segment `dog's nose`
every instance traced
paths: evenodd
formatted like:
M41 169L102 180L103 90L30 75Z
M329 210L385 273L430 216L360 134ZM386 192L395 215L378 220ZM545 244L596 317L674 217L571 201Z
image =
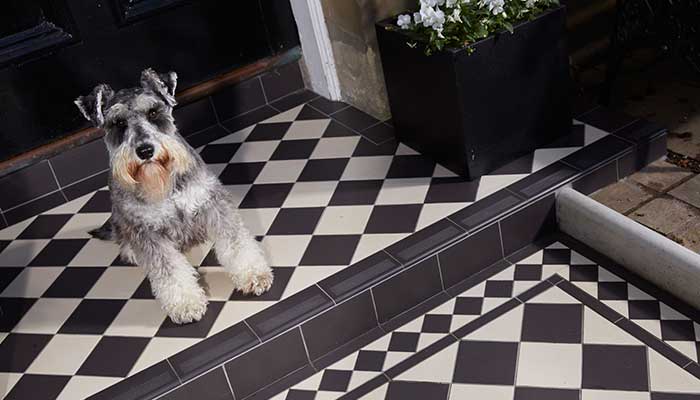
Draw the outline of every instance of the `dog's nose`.
M142 160L146 160L150 159L153 155L154 153L154 149L153 145L147 143L139 145L136 149L136 153L138 157Z

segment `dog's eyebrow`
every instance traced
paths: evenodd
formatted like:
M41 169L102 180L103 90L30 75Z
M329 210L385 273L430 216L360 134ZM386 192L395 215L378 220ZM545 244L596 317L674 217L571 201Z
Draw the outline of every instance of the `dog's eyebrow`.
M134 105L134 110L138 112L144 112L150 110L154 106L159 105L159 102L151 96L144 95L140 95L135 98Z
M129 108L125 105L120 103L119 104L115 104L108 109L107 110L105 115L107 120L108 119L112 119L121 116L119 115L125 113L128 109Z

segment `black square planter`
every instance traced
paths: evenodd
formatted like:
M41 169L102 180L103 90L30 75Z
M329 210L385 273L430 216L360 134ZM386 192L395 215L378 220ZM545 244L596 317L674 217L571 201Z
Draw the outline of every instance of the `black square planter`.
M516 25L513 34L506 32L497 34L460 49L448 49L427 57L420 45L411 47L406 44L412 40L394 24L395 17L377 23L376 30L395 131L398 139L434 159L453 171L470 179L475 179L570 132L572 118L568 56L566 42L566 8L561 6L542 14L533 20Z

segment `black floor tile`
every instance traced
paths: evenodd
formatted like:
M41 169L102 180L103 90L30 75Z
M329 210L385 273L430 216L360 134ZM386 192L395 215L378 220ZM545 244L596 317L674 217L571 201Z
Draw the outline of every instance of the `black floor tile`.
M223 308L224 302L218 301L210 301L206 312L200 321L195 322L183 325L179 325L174 323L168 318L165 319L156 334L157 337L175 337L198 338L205 338L208 334L216 319Z
M214 141L222 138L230 134L228 130L221 125L217 124L205 129L185 137L186 142L195 149L208 144ZM235 129L231 131L234 132L239 129ZM235 117L234 120L238 120Z
M433 178L430 185L425 201L427 203L467 202L475 202L479 185L479 180L468 181L461 178L455 177L453 178Z
M267 235L282 235L309 234L313 233L320 219L324 209L323 207L318 207L308 208L303 207L299 208L284 208L279 211L275 219L268 230Z
M53 215L40 215L18 235L17 239L52 239L61 228L72 218L73 214L57 214Z
M281 140L285 135L292 124L289 122L279 122L275 123L261 123L255 126L245 140L247 142L258 141Z
M348 205L369 205L374 204L383 184L383 180L364 180L360 181L340 181L337 186L329 203L331 206Z
M570 264L571 260L571 251L567 249L543 249L543 264Z
M661 320L661 332L663 341L670 340L694 341L695 337L693 323L691 320Z
M5 210L3 213L8 225L12 225L16 223L20 222L63 204L65 204L66 201L61 191L56 191L52 193L28 202L9 210Z
M411 332L391 332L391 337L388 349L389 351L402 352L414 352L417 350L418 342L420 338L420 334Z
M63 270L61 273L42 296L50 298L83 298L91 289L106 269L102 267L78 267L74 268L70 267Z
M361 111L351 106L333 114L332 118L357 131L362 131L379 122L378 120L368 114Z
M629 310L629 318L634 320L636 319L640 319L661 320L660 304L658 300L631 300L628 302Z
M236 132L278 114L278 111L271 107L267 106L263 106L239 116L227 120L220 123L230 132Z
M540 388L534 387L515 387L515 393L514 400L579 400L579 390L573 389Z
M339 181L349 160L348 158L336 158L334 159L314 159L307 162L298 180L299 182L318 181Z
M318 139L304 139L300 140L292 140L282 141L275 150L270 159L273 160L303 160L308 159L316 146Z
M239 205L239 208L256 208L281 207L293 186L293 183L280 183L276 184L267 184L253 185Z
M454 314L459 315L481 315L482 308L483 304L483 297L456 297L455 303Z
M55 239L50 241L32 261L29 265L32 266L64 266L68 265L89 240L87 239Z
M20 267L4 267L0 269L0 293L2 293L6 287L10 285L17 276L22 272L24 268ZM0 253L2 250L0 247Z
M377 144L379 144L394 138L394 131L393 127L387 124L383 123L379 123L362 131L360 134L364 137Z
M242 145L239 143L228 143L226 144L214 144L205 146L200 153L200 155L204 161L208 164L224 163L228 163L233 157L238 149Z
M286 398L283 400L314 400L318 391L304 390L290 389L287 394Z
M322 378L318 389L325 391L345 392L349 386L350 380L352 376L352 371L327 369L323 371Z
M628 288L626 282L598 282L598 296L599 300L628 300Z
M72 377L60 375L48 375L26 374L21 377L4 399L4 400L49 399L56 399L71 378Z
M383 143L378 145L373 143L366 139L362 138L358 143L353 153L353 157L372 156L391 156L395 155L398 145L398 143L394 140L389 140Z
M361 236L359 235L318 235L313 236L300 262L300 266L309 265L349 265Z
M308 120L327 119L326 115L314 108L307 105L302 107L302 108L295 118L296 121Z
M420 332L429 333L449 333L452 319L452 315L433 315L429 314L424 317L422 328Z
M52 338L52 335L27 334L11 333L2 341L2 346L0 346L0 372L10 372L23 373L31 364Z
M62 188L62 190L68 200L70 201L88 194L101 188L107 185L110 172L108 170L83 180Z
M434 399L446 399L449 391L449 385L443 383L421 382L393 381L389 383L385 400L411 400Z
M223 185L250 184L254 182L266 164L265 162L254 162L252 163L238 163L228 164L223 170L219 176L219 179Z
M492 384L513 385L515 378L516 363L518 352L518 343L492 342L468 341L461 341L459 345L453 380L457 383L474 384Z
M540 281L542 278L542 265L516 265L514 272L514 280L519 281Z
M587 282L596 282L598 279L598 267L593 265L571 265L570 268L570 281L574 282L578 281Z
M329 115L348 107L348 104L341 101L335 101L329 100L322 96L319 97L309 102L310 105L323 112Z
M301 104L305 103L318 97L318 95L310 91L306 90L302 90L294 93L289 94L269 104L280 112L283 112L293 108Z
M32 306L35 303L36 299L30 298L3 298L0 304L0 332L10 332Z
M626 390L644 391L648 390L647 349L643 346L594 345L583 345L583 353L582 388L587 389Z
M346 127L335 121L331 120L329 124L323 134L323 138L338 137L344 137L357 136L358 134L352 130Z
M530 342L571 343L581 343L582 338L583 308L581 304L526 304L524 307L524 313L522 329L522 340Z
M359 350L357 358L354 366L354 370L359 371L366 371L383 372L383 365L386 358L386 352L381 351Z
M369 220L365 229L365 233L414 233L423 204L405 204L403 205L383 205L374 207L370 216Z
M387 178L409 178L432 177L436 164L431 160L421 155L401 155L394 157L391 165L387 174Z
M111 208L112 206L110 196L110 192L107 190L102 190L95 193L84 205L79 211L79 213L106 213L111 212Z
M512 297L513 291L513 281L502 281L492 280L486 282L485 289L485 297L504 298L508 298Z
M133 299L156 299L153 295L151 286L148 278L144 278L142 282L131 297Z
M84 299L73 312L60 329L58 333L91 334L103 334L116 317L127 300L118 300Z
M149 342L151 338L143 337L131 337L103 336L92 351L88 357L83 363L78 371L78 375L108 376L115 377L123 377L127 376Z

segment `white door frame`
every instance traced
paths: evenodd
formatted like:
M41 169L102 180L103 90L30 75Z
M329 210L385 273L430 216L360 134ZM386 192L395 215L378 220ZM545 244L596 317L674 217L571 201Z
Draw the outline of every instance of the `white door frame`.
M290 0L293 12L298 28L304 61L308 71L311 89L320 94L332 100L341 100L341 94L334 56L320 0Z

